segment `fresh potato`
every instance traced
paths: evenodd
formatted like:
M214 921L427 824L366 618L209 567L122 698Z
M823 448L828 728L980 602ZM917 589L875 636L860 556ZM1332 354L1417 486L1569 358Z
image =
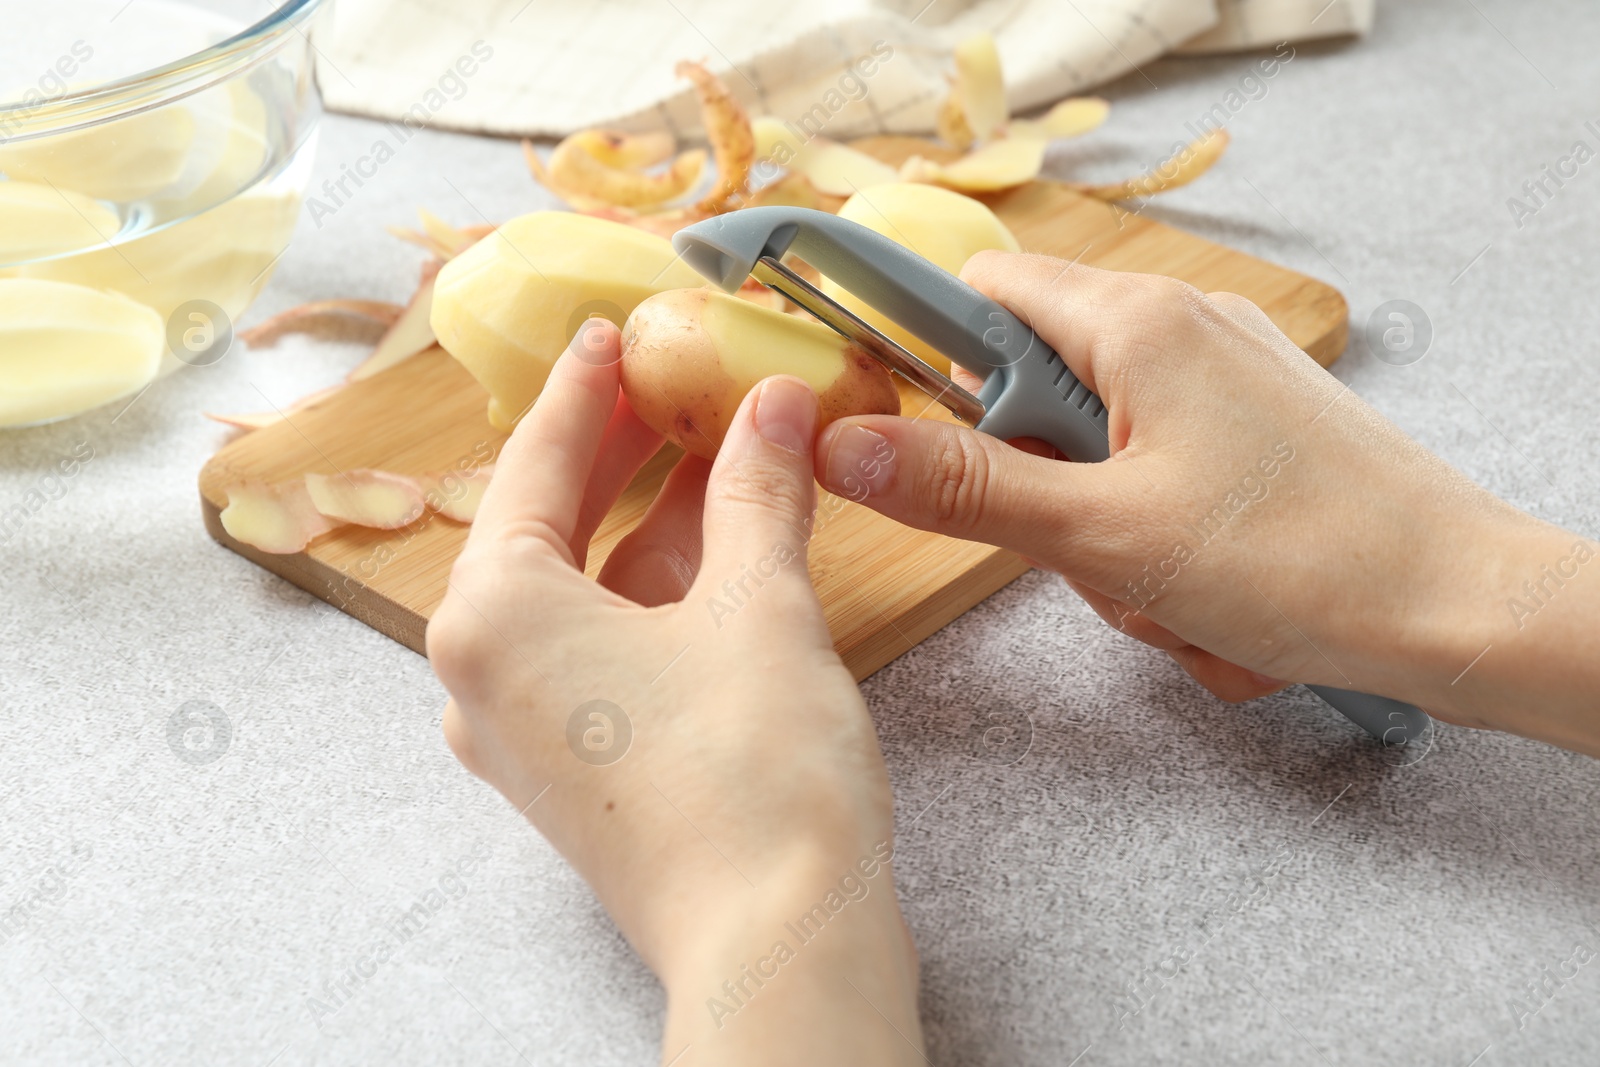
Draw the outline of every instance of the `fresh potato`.
M657 292L700 285L704 280L677 257L666 239L623 224L573 212L552 211L529 214L509 221L445 265L437 275L430 318L432 328L441 345L463 364L490 393L488 419L497 429L509 431L537 397L551 369L585 318L598 315L621 325L641 300Z
M202 92L189 99L70 132L34 139L0 143L0 170L9 178L56 186L94 199L124 203L144 199L195 184L220 156L230 114L230 101L219 92Z
M42 184L15 180L0 181L0 266L57 256L102 244L116 235L122 227L121 219L105 205L76 193Z
M1020 244L1001 220L983 203L947 189L920 183L893 183L865 189L848 199L838 214L896 241L955 275L972 255L984 250L1020 251ZM821 290L942 373L949 374L949 359L826 277Z
M209 210L121 245L93 249L74 255L34 262L18 268L19 276L116 291L152 308L164 321L186 303L202 299L216 303L231 320L237 320L268 281L273 267L291 237L299 212L300 198L291 192L262 186L241 194ZM168 374L185 366L170 350L162 356L160 373Z
M155 377L167 344L165 325L160 314L118 293L62 283L20 278L0 278L0 427L26 425L73 415L140 390Z
M714 457L744 396L763 378L782 373L802 377L819 396L819 426L851 414L899 414L899 395L888 372L877 361L825 326L708 289L684 289L657 294L640 303L629 318L623 336L621 379L623 391L640 419L689 452L707 458Z

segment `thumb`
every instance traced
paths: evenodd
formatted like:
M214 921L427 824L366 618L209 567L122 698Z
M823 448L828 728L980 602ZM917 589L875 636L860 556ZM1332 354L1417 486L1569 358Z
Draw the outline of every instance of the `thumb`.
M1075 464L1026 453L990 435L947 422L889 416L863 416L838 420L827 428L817 443L816 477L826 489L912 527L1011 549L1055 569L1082 572L1086 553L1096 554L1097 530L1103 530L1122 481L1119 463Z
M736 413L713 466L706 489L702 565L698 582L737 608L754 599L767 600L785 611L795 610L802 601L817 602L807 572L806 555L815 504L812 449L818 415L817 397L803 380L789 375L767 378L748 394Z

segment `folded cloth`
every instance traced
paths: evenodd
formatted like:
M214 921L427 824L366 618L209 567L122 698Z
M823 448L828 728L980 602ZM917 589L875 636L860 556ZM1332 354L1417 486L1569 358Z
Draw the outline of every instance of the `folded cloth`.
M1371 29L1376 0L1217 0L1218 22L1211 29L1184 43L1177 51L1183 55L1243 50L1280 42L1365 33Z
M334 110L474 132L555 137L586 127L671 128L686 136L700 132L693 92L672 70L680 58L705 60L755 113L825 117L829 137L928 132L945 91L952 45L980 31L993 33L1002 58L1011 108L1020 113L1125 74L1174 49L1221 51L1328 35L1365 32L1371 26L1374 0L811 0L805 3L735 0L340 0L316 31L320 82L327 105Z

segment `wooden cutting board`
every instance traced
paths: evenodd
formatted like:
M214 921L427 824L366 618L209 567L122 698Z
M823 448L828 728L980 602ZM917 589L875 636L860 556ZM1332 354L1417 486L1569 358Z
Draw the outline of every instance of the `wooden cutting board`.
M379 531L346 526L322 537L299 555L267 555L232 539L220 525L226 486L248 478L282 482L306 473L375 468L411 475L438 471L500 447L505 438L485 421L486 392L443 350L435 348L362 382L352 384L283 422L243 435L211 457L199 477L204 524L215 540L420 653L427 621L443 597L450 568L464 542L468 528L430 513L403 531ZM837 648L858 679L868 676L1025 571L1028 565L1009 552L904 528L855 504L825 497L810 558L811 575L824 605ZM1230 290L1257 302L1289 337L1325 366L1344 350L1348 311L1341 294L1321 282L1079 195L1054 182L1035 182L989 201L1027 249L1110 269L1167 274L1209 291ZM590 575L597 573L617 541L637 523L678 453L670 448L647 465L597 532L587 564ZM944 410L908 388L903 391L905 413L947 419Z

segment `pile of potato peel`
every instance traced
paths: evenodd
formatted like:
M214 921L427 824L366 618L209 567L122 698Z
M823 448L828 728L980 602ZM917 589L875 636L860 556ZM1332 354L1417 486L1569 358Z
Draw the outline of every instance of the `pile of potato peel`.
M272 484L250 479L226 488L227 504L219 516L224 529L235 538L271 555L301 552L314 538L346 524L391 531L407 527L434 513L460 523L471 524L494 469L493 463L415 477L367 468L329 474L310 472L297 479Z
M554 240L540 234L565 233L564 241L629 244L608 227L626 227L661 243L684 226L743 207L778 204L840 212L849 198L876 187L930 186L946 193L898 196L906 205L941 204L940 216L954 213L955 197L978 198L1034 181L1041 171L1049 142L1089 134L1107 119L1109 103L1090 97L1065 99L1037 119L1013 119L1009 113L998 53L987 34L957 46L949 94L937 112L937 140L891 138L898 168L884 161L883 138L848 144L809 135L774 117L751 118L722 81L699 62L681 61L675 72L694 83L715 171L705 189L706 150L680 150L671 133L589 129L569 135L542 160L530 142L522 147L533 178L589 221L574 239L569 227L529 227L530 215L515 221L536 240ZM441 286L459 294L515 260L498 261L485 239L498 234L496 245L513 245L511 225L457 228L423 210L420 230L391 230L429 253L415 293L405 306L375 301L325 300L290 309L239 335L250 345L268 344L285 332L317 330L336 318L353 318L383 331L374 349L341 383L303 398L283 411L208 416L249 432L291 417L342 388L441 344L473 373L491 392L490 423L507 432L541 387L544 373L522 372L514 388L493 379L501 364L531 359L518 330L459 329L460 308L438 306ZM266 552L297 552L340 521L395 528L424 514L396 508L335 519L311 502L311 491L297 482L287 486L231 486L223 523L233 537ZM1187 184L1208 170L1227 148L1228 134L1219 129L1206 134L1148 173L1111 184L1067 183L1081 195L1109 201L1142 199ZM592 277L550 303L505 311L551 320L580 307L596 285ZM779 315L798 312L781 297L752 282L739 295ZM999 232L973 247L1015 248L1016 241L979 200L968 200ZM627 315L652 293L634 285L628 298L605 302ZM667 291L699 283L683 269L673 274ZM533 362L553 363L568 338L561 338L554 352L531 353ZM518 256L549 252L559 257L562 249L521 247ZM384 472L360 472L364 488L374 475L407 480ZM681 445L682 435L665 425L657 428ZM489 358L465 350L493 347ZM332 490L322 482L325 505Z

